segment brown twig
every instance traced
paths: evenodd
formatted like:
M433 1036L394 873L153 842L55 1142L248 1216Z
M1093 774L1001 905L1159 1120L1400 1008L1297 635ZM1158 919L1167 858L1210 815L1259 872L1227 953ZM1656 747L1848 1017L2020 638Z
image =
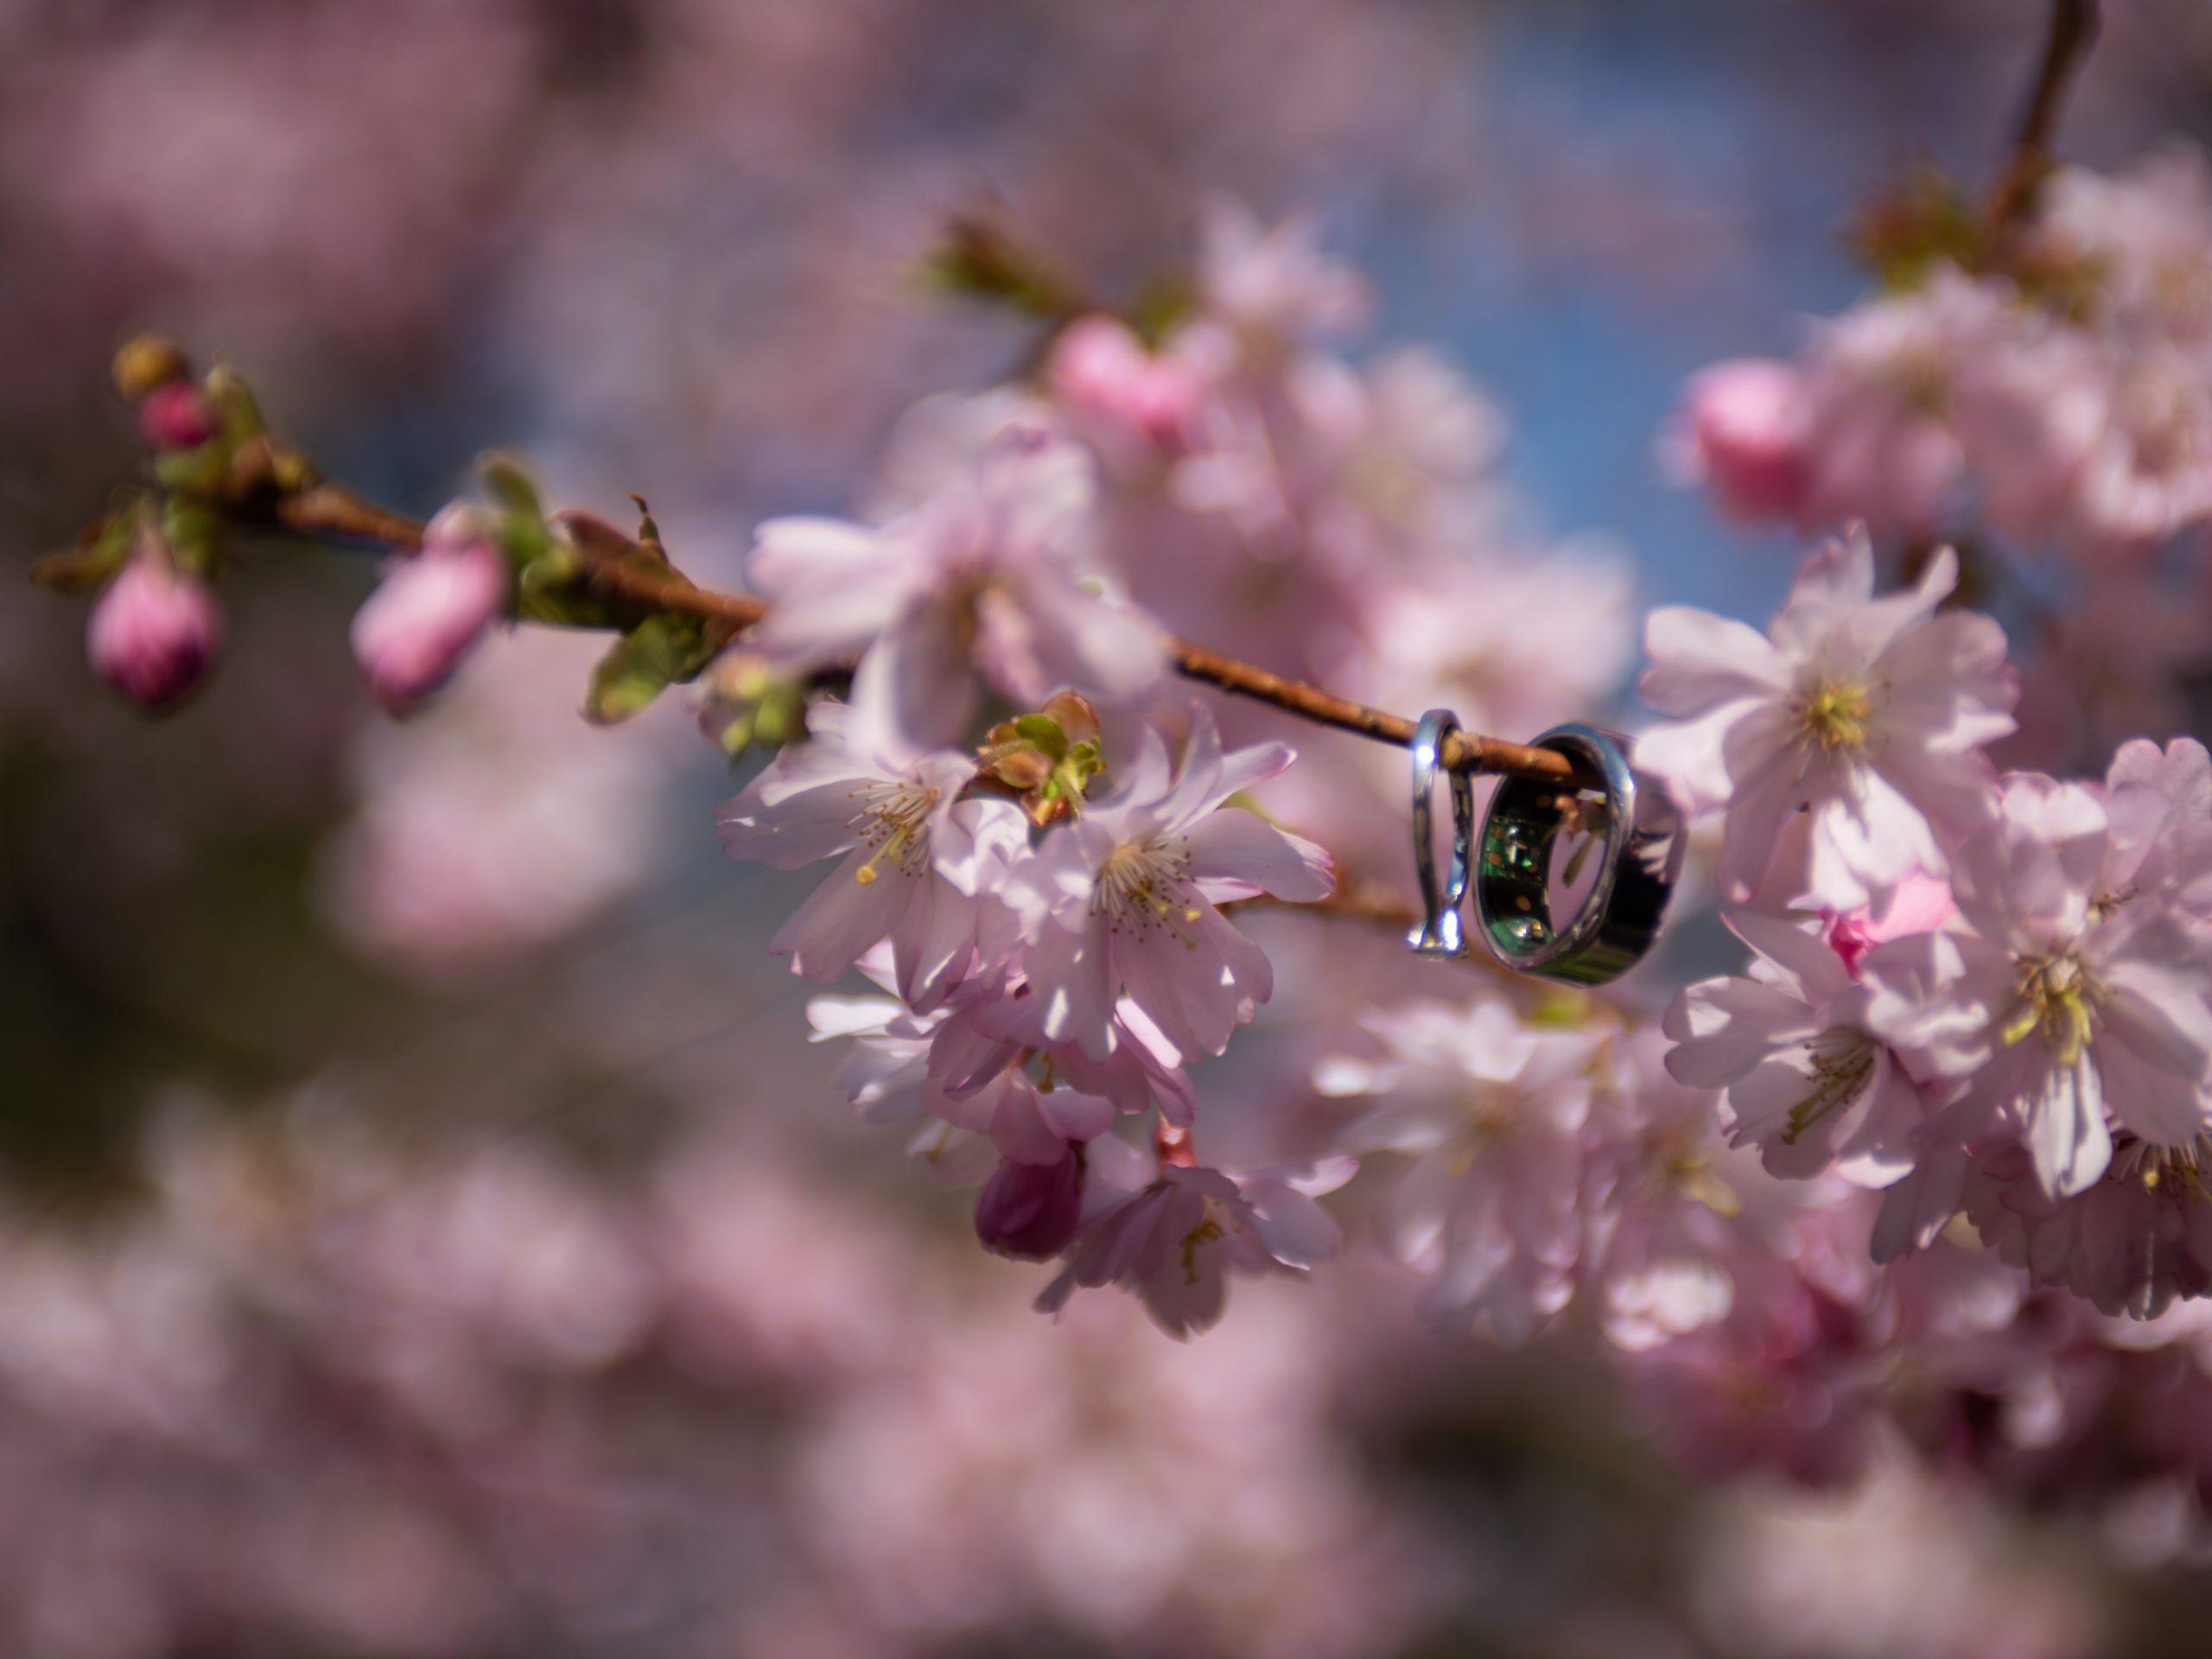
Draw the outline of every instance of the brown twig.
M1169 643L1177 670L1185 677L1271 704L1313 721L1402 747L1411 747L1415 733L1415 722L1283 677L1179 639ZM1560 753L1462 731L1447 739L1441 760L1452 771L1510 775L1563 783L1578 779L1574 766Z
M1170 651L1178 671L1189 679L1264 702L1305 719L1400 747L1411 747L1416 723L1188 642L1171 639ZM275 499L269 514L275 524L303 536L381 543L401 550L420 545L423 524L378 506L327 480ZM696 587L672 571L664 575L605 559L588 563L580 580L598 594L742 626L754 625L767 614L768 606L757 597ZM1577 770L1565 756L1551 751L1461 731L1448 741L1441 760L1452 770L1566 782L1578 781Z
M2036 79L2018 126L2008 163L1992 195L1988 213L1991 234L1999 238L2026 219L2034 207L2037 193L2053 167L2051 140L2072 79L2095 41L2100 22L2099 0L2053 0L2050 26Z

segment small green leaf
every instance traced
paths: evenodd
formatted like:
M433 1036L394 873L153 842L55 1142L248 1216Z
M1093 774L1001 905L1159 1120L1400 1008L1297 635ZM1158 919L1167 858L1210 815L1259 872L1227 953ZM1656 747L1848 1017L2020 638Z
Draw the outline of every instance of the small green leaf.
M226 519L221 512L190 497L173 495L163 505L162 529L175 564L181 569L205 580L213 578L221 562Z
M728 756L734 758L741 754L750 747L754 734L755 719L753 712L749 711L729 721L721 731L718 740L720 746Z
M1017 734L1045 753L1056 763L1066 756L1068 747L1066 734L1058 721L1042 714L1026 714L1017 717L1012 723Z
M73 549L48 555L35 561L29 572L31 582L56 592L73 594L90 593L103 585L129 556L139 520L139 508L132 507L110 515L88 526Z
M205 378L202 387L218 417L219 436L213 442L220 445L226 457L240 444L263 435L267 426L253 395L243 378L227 366L218 363Z
M1196 280L1189 275L1179 273L1154 276L1141 283L1126 308L1130 325L1148 346L1156 350L1170 332L1193 310L1199 298Z
M228 478L232 445L220 435L207 442L190 448L167 451L155 456L153 469L156 480L169 491L207 497L219 496Z
M639 624L616 643L594 670L584 711L588 719L597 724L612 724L628 719L649 705L670 684L691 679L705 666L723 643L696 619L657 616Z
M534 484L522 460L510 452L496 451L483 457L478 463L479 480L486 496L506 513L534 519L543 519L542 505Z

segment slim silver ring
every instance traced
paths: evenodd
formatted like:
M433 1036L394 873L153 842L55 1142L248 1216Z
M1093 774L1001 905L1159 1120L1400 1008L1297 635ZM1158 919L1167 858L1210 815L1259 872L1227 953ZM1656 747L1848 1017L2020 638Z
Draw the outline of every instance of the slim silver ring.
M1423 922L1408 933L1408 943L1418 956L1450 959L1467 954L1459 912L1469 886L1474 823L1471 780L1465 772L1448 772L1453 814L1453 832L1448 877L1440 885L1433 849L1433 791L1443 747L1450 734L1461 728L1451 710L1435 708L1421 715L1413 742L1412 809L1414 861L1424 905Z
M1510 969L1586 986L1610 982L1636 965L1654 942L1680 869L1684 849L1680 812L1659 785L1633 772L1624 737L1588 725L1566 724L1547 730L1532 741L1578 761L1603 781L1601 791L1515 778L1500 782L1484 819L1475 886L1478 925L1491 954ZM1569 826L1596 838L1573 855L1578 861L1595 849L1600 862L1587 893L1573 917L1561 923L1552 916L1550 886L1554 842Z

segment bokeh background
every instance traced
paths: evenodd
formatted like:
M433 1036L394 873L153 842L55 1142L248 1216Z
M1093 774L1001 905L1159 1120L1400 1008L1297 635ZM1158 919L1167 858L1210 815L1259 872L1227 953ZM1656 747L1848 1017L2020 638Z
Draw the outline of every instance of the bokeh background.
M964 1199L906 1179L895 1144L852 1124L766 937L790 889L719 858L709 823L728 774L674 703L614 734L575 719L592 642L535 633L497 641L441 707L397 728L374 718L342 648L368 560L268 551L226 588L236 646L208 695L157 726L115 704L82 664L80 610L14 582L0 612L0 1649L28 1656L1412 1655L2035 1656L2199 1652L2212 1594L2114 1529L2029 1520L1904 1467L1845 1494L1691 1483L1570 1350L1440 1349L1414 1327L1407 1284L1363 1249L1313 1283L1244 1286L1221 1329L1176 1345L1121 1297L1090 1296L1057 1325L1027 1311L1039 1274L974 1250ZM1787 582L1789 547L1725 531L1657 465L1653 442L1682 375L1717 356L1782 350L1861 286L1840 233L1870 195L1927 159L1984 179L1998 166L2044 22L2033 0L0 0L0 563L63 544L138 462L105 365L119 339L151 325L240 365L281 427L369 494L426 513L494 442L526 449L557 499L613 510L642 490L687 569L732 581L758 518L845 505L897 415L919 395L1003 377L1033 336L925 292L916 262L949 213L992 202L1112 290L1186 258L1195 204L1224 189L1269 213L1310 209L1378 283L1380 334L1442 341L1513 420L1509 472L1553 531L1609 533L1637 556L1643 596L1761 615ZM2212 135L2212 15L2194 0L2109 0L2106 35L2063 129L2069 156L2110 165L2171 132Z

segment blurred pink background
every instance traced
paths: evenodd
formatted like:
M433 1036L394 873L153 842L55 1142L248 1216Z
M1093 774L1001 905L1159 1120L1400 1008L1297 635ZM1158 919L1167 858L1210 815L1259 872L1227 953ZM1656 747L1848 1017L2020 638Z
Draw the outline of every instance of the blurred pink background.
M2096 1530L2024 1518L1903 1467L1852 1494L1694 1486L1569 1349L1443 1349L1416 1328L1405 1282L1364 1249L1311 1283L1248 1286L1221 1329L1177 1345L1117 1296L1037 1318L1034 1270L977 1255L963 1197L915 1190L890 1142L853 1124L766 937L789 893L715 855L710 808L729 781L677 702L615 734L574 717L594 642L531 632L496 642L434 711L398 727L373 718L340 644L369 560L257 556L229 590L238 645L211 694L173 721L143 725L90 682L74 609L16 583L0 620L0 1648L27 1656L1694 1655L2047 1656L2200 1652L2205 1592L2158 1554L2158 1516ZM1716 354L1780 348L1853 283L1836 234L1855 204L1923 154L1986 173L2035 48L2041 8L2015 0L1700 0L1677 7L1427 0L0 0L0 556L19 568L99 512L136 454L105 364L129 331L156 326L248 371L275 420L339 475L410 512L435 508L493 442L525 448L558 499L613 511L639 489L688 569L730 581L757 517L843 506L911 401L1006 374L1027 343L1012 323L925 295L914 267L949 212L995 202L1109 288L1174 265L1206 192L1313 212L1379 282L1384 334L1443 340L1497 397L1516 430L1506 466L1556 531L1611 531L1637 556L1641 595L1759 612L1787 581L1778 547L1729 537L1660 476L1651 442L1682 373ZM2094 162L2212 125L2212 18L2183 0L2116 0L2067 146ZM1301 951L1365 947L1287 918L1265 925L1287 984Z

